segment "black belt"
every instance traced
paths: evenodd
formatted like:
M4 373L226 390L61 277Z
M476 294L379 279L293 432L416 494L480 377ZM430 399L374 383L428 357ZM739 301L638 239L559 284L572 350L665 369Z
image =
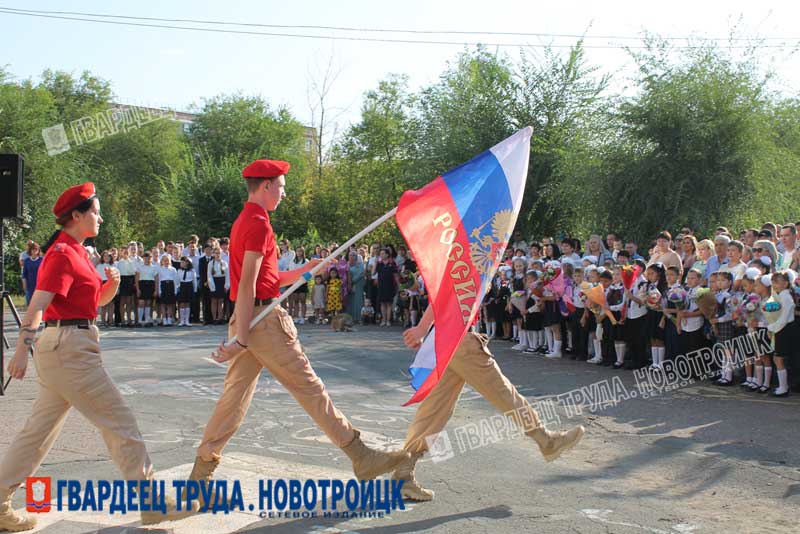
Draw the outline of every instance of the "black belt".
M255 298L254 303L255 306L267 306L269 305L277 299L272 298L270 299L261 299Z
M96 323L96 320L80 319L65 319L58 321L45 321L45 327L68 326L76 326L80 327L82 326L87 327Z

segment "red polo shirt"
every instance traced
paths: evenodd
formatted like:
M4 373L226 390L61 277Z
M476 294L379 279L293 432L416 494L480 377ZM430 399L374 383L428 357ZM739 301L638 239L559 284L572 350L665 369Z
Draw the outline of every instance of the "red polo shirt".
M230 297L234 302L238 295L238 289L242 271L243 258L246 251L254 251L262 254L263 258L256 282L256 298L263 299L276 298L280 296L277 247L273 230L271 226L268 214L264 208L252 202L246 202L242 211L234 223L231 231L229 251L230 255L230 276L231 284Z
M68 319L95 319L101 291L102 282L84 247L68 234L62 231L45 255L38 273L36 289L56 293L54 298L44 312L43 319L49 321Z

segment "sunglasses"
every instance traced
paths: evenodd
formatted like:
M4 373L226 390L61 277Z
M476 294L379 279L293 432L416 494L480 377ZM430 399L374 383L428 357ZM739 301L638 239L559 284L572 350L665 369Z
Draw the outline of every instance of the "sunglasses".
M764 251L764 249L759 247L760 248L753 248L753 252L755 252L760 253Z

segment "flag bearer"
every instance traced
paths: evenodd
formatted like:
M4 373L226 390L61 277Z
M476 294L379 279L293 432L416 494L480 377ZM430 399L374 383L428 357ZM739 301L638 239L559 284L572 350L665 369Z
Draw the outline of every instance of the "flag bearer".
M351 459L356 476L360 479L370 479L392 470L409 456L403 451L383 452L369 448L362 442L359 432L334 405L323 384L311 366L298 340L293 318L281 307L277 307L251 331L249 325L252 318L280 295L280 288L291 285L321 261L313 259L299 269L279 272L275 238L267 211L275 210L285 195L285 175L291 166L285 161L257 160L244 169L243 176L247 181L248 200L232 228L230 239L230 297L236 304L229 326L229 336L238 338L232 346L220 345L215 358L218 362L231 362L224 381L224 390L206 427L190 479L209 481L220 460L222 451L241 424L252 400L261 371L264 367L286 388L332 442Z

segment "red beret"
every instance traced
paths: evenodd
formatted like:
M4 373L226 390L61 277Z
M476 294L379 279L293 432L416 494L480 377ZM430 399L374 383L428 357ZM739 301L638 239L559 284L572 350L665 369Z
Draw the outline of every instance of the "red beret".
M64 191L58 198L53 208L53 213L58 217L65 215L84 201L96 196L95 186L91 181L85 183L73 186Z
M256 160L250 164L243 170L242 174L244 178L274 178L288 173L290 166L289 162L277 160Z

